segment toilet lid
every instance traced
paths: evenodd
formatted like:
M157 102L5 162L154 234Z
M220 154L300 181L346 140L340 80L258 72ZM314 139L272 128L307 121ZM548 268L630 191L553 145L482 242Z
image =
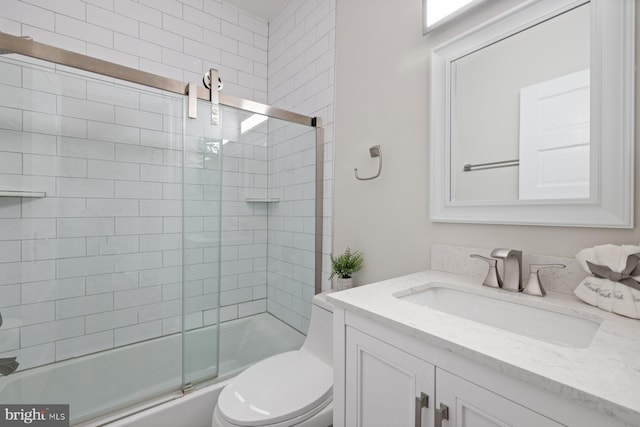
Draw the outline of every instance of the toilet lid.
M230 423L245 426L261 426L285 421L302 415L309 412L329 399L332 395L333 369L303 349L285 353L268 358L249 368L235 378L221 392L218 402L219 414Z

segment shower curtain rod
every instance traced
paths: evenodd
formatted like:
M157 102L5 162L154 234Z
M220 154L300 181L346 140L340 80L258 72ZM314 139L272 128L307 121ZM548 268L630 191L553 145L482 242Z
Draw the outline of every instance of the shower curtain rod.
M188 95L188 83L117 64L85 55L51 46L46 44L0 32L0 50L1 54L15 53L98 74L182 95ZM318 122L315 117L310 117L279 108L226 94L221 92L219 96L219 103L224 105L275 118L313 127L319 126ZM208 89L198 86L198 98L210 102L210 93Z

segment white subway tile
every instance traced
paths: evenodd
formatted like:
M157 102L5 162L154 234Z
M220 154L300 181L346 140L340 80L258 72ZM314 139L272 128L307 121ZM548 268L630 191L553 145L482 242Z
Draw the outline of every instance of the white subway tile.
M62 2L57 2L53 3L48 0L23 0L23 1L53 12L66 15L77 19L84 20L85 18L85 2L78 0L66 0Z
M79 39L76 37L65 36L56 32L49 31L36 27L23 24L22 27L22 34L28 35L35 40L46 40L47 44L60 48L83 54L86 54L86 43L83 39ZM38 64L38 60L31 60ZM61 70L62 66L60 66Z
M146 270L140 272L140 286L143 287L154 286L178 282L182 281L182 270L180 266L175 267L167 267L163 268Z
M123 107L116 107L115 114L115 121L117 124L155 130L162 130L163 126L162 119L162 115Z
M89 139L107 141L128 144L133 144L135 145L140 143L140 129L135 127L131 127L93 121L88 121L87 136Z
M57 135L81 138L86 138L87 134L87 124L85 120L56 115L24 111L23 114L23 130L27 132L42 133L52 135Z
M22 111L12 108L0 107L0 128L4 129L13 130L22 130L23 128Z
M42 218L65 217L81 217L86 215L86 203L84 199L45 197L47 198L34 199L22 204L22 218Z
M138 165L119 162L92 160L88 160L88 177L91 178L114 179L123 180L139 180L139 169Z
M239 13L239 26L259 34L264 37L268 37L269 24L265 21L249 15L242 12Z
M57 278L63 278L78 277L92 275L104 274L114 272L114 258L111 256L95 256L91 257L72 258L56 260L56 272Z
M142 306L138 308L140 322L143 322L182 315L182 300L171 300L169 301L165 301L158 303Z
M183 100L180 96L171 94L155 95L154 94L140 93L140 109L145 111L157 113L182 119L184 111ZM181 149L181 139L182 135L176 133L173 137L180 137L179 145L169 146L164 146L163 148ZM144 131L152 133L157 134L159 132L150 131Z
M115 181L115 194L116 198L148 199L163 199L162 188L162 184L158 183L123 181Z
M61 197L114 197L114 185L113 181L96 179L70 178L57 178L57 195Z
M170 200L140 200L140 216L168 216L179 217L182 213L182 205L180 201Z
M76 98L86 98L86 80L75 76L70 76L61 72L56 73L52 71L44 70L36 68L22 67L22 73L23 87L29 89L40 92L44 92Z
M15 0L5 0L3 3L3 8L2 13L4 18L10 19L16 21L26 24L31 25L53 31L54 29L54 13L41 8L37 7Z
M220 18L233 24L237 24L239 20L239 13L237 8L222 3L217 0L204 0L204 11L209 14Z
M139 31L141 39L150 42L159 46L167 47L172 49L181 51L183 48L183 39L181 36L168 31L165 31L155 26L147 25L141 22Z
M22 67L12 64L4 62L0 62L0 84L13 86L20 87L22 86L22 75L21 71Z
M141 40L136 37L131 37L123 34L115 33L114 36L114 48L120 51L133 55L150 59L157 62L161 61L161 46Z
M145 305L160 302L162 299L162 288L159 286L154 286L152 287L148 287L137 289L120 291L114 292L114 300L115 308L119 309Z
M27 239L50 238L55 237L56 231L55 219L0 219L0 240L16 240Z
M107 122L114 122L115 118L115 113L114 106L98 102L84 100L63 96L59 96L57 105L58 109L58 113L64 116Z
M266 312L266 299L257 300L238 304L238 317L245 317L261 313Z
M78 337L61 340L56 342L56 361L59 361L97 352L113 348L113 333L109 331L99 333L89 334Z
M162 322L159 320L155 321L114 329L115 346L120 346L129 344L161 336L162 334Z
M201 9L194 8L187 5L183 6L183 19L188 22L194 24L199 27L219 32L220 26L220 18L211 15L207 13L203 13Z
M0 307L15 306L21 304L21 297L20 290L21 286L17 284L13 285L8 285L0 286Z
M11 86L0 85L0 106L8 107L25 110L49 113L56 113L56 104L55 95L49 94Z
M106 293L123 290L137 288L139 283L139 274L136 270L131 272L121 273L113 273L100 275L88 276L86 279L86 291L88 295L102 293Z
M111 255L139 252L139 236L107 236L105 237L96 237L87 239L87 247L90 248L91 255Z
M86 50L87 55L106 61L125 66L136 69L139 68L139 57L130 54L115 50L113 48L87 43Z
M26 175L37 175L67 177L87 177L87 165L86 160L73 158L48 156L23 154L23 173Z
M198 73L202 72L203 66L202 59L170 49L164 48L162 50L162 63L167 64L174 67L183 69ZM190 46L185 38L185 47Z
M83 276L77 278L54 280L39 282L23 283L21 286L21 293L22 303L25 304L55 300L80 296L85 294L85 284Z
M161 233L163 230L162 218L144 217L138 217L134 218L115 218L115 234L119 235L136 234L146 234Z
M87 3L91 4L110 10L114 10L114 0L83 0Z
M73 318L70 319L48 322L21 328L21 345L24 347L34 346L39 344L52 342L84 334L84 318Z
M162 28L168 31L182 36L186 38L190 38L198 41L202 41L203 35L202 27L197 26L168 14L164 12L163 17L163 23Z
M120 255L114 255L115 265L115 272L123 272L149 269L154 268L158 268L162 266L162 252L148 252L144 253L139 253Z
M182 236L179 232L174 234L161 234L140 236L140 250L143 252L158 250L182 249Z
M5 352L12 351L16 349L20 348L20 334L18 328L11 329L0 330L0 352Z
M126 34L137 37L138 35L138 21L129 17L100 8L91 5L87 5L86 12L86 21L95 25Z
M57 319L73 318L112 310L114 307L114 297L109 293L58 300L55 302Z
M87 100L104 104L134 108L139 108L139 94L137 90L127 87L122 87L113 84L87 81Z
M0 263L9 262L14 262L21 261L20 241L0 241Z
M163 161L163 150L147 147L117 144L116 147L116 160L120 162L127 162L162 165ZM135 168L139 168L139 166L135 164Z
M214 45L209 44L209 32L205 30L205 43L203 43L189 39L185 39L184 44L184 54L194 57L202 58L205 61L200 61L201 68L197 69L198 62L192 62L193 67L189 67L188 69L198 73L202 72L202 66L209 67L221 62L221 56L220 49L222 49L221 44L221 40L216 39L216 44ZM168 58L173 61L178 60L178 57ZM233 45L233 41L229 41L228 45ZM233 52L237 51L237 47L233 50L227 49ZM234 45L237 46L237 41Z
M107 47L113 47L113 32L109 30L75 19L60 15L55 15L55 31L62 34Z
M95 236L114 235L114 218L57 218L57 233L58 237L86 237Z
M20 362L20 366L16 372L55 362L55 344L52 343L29 347L24 347L20 349L12 351L11 353L0 354L0 357L17 357Z
M131 0L115 0L115 11L122 15L134 17L140 21L159 27L161 26L162 20L162 13L155 8L145 6ZM116 37L119 34L115 34Z
M102 331L108 331L109 334L113 335L112 329L120 328L126 326L132 325L137 323L138 315L136 309L126 309L122 310L117 310L100 313L97 314L87 315L85 319L86 325L86 333L89 334Z
M58 143L58 155L61 156L71 157L92 159L113 160L115 157L115 148L113 143L107 142L94 141L83 139L60 137Z
M22 241L22 261L28 261L50 259L79 257L86 255L86 251L85 240L81 238L73 238L69 239L55 239L25 240Z

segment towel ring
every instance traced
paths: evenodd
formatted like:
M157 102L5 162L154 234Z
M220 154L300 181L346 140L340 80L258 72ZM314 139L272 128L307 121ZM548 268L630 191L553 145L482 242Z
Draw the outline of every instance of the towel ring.
M354 170L356 179L361 180L371 180L376 178L380 176L382 168L382 158L381 149L380 145L376 145L369 148L371 158L379 157L379 162L377 174L373 176L369 177L360 177L358 174L358 170L356 167Z

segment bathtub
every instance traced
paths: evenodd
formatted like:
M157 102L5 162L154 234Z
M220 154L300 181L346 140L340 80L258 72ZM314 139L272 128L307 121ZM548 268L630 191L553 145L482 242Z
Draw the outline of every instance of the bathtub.
M182 360L182 334L176 334L28 370L0 378L0 403L70 404L71 425L102 425L152 405L160 405L153 408L154 413L181 405L208 402L212 410L224 380L236 374L253 363L275 354L300 348L304 340L303 335L269 314L264 313L224 323L219 328L221 348L216 347L216 328L210 327L188 332L185 338L188 351ZM185 367L185 380L192 383L196 380L216 379L216 383L184 396L181 391L183 362ZM219 352L220 357L219 372L217 376L215 362ZM135 425L122 423L136 421L123 419L117 422L121 425ZM189 426L198 424L185 422Z

